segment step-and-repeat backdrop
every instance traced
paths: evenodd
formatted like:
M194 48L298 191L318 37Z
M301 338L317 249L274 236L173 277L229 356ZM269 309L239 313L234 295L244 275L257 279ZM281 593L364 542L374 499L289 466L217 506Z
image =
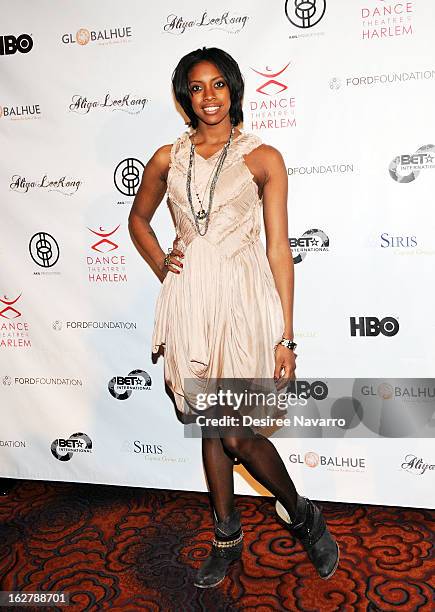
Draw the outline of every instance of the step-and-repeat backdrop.
M145 162L160 145L173 142L186 128L171 96L170 77L179 57L201 46L217 46L234 55L245 77L244 127L281 151L289 173L289 237L295 260L296 282L295 317L299 378L356 377L367 380L366 393L391 407L396 397L409 402L408 414L432 416L435 332L433 314L435 123L431 105L435 92L435 65L431 47L435 8L432 2L381 0L274 0L161 1L156 4L137 0L94 2L80 0L1 3L0 60L1 205L0 244L1 267L0 290L0 476L206 491L199 440L186 437L163 386L163 359L151 361L151 339L155 303L161 284L130 242L127 219ZM382 436L277 438L273 439L301 493L319 499L434 507L434 454L432 438L415 436L386 425ZM176 235L164 200L151 223L165 251ZM237 466L237 493L265 493ZM388 409L390 422L402 417Z

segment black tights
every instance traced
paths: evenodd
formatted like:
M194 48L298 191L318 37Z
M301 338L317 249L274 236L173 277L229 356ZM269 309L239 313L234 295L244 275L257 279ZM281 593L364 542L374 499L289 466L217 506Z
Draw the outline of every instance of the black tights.
M255 434L251 428L247 427L232 428L228 427L213 430L221 437L205 437L211 433L210 428L203 427L202 450L203 461L213 505L219 520L223 520L234 510L234 493L233 474L234 458L238 460L256 480L264 486L281 502L288 512L291 518L295 516L297 496L297 492L293 483L279 454L272 442L260 434Z

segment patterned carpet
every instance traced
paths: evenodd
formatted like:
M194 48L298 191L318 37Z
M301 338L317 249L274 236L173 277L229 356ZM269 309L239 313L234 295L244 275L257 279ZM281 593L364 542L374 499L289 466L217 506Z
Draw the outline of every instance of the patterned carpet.
M435 586L434 533L435 511L330 503L322 504L328 522L341 547L341 560L334 577L326 581L317 578L302 549L275 520L272 499L265 497L237 496L237 506L241 510L245 537L243 560L234 565L229 576L214 590L196 589L192 584L193 573L207 553L213 528L207 494L94 485L21 481L7 497L0 497L0 566L1 590L43 591L64 591L69 593L71 604L66 607L18 607L1 609L90 611L99 610L128 611L147 610L151 612L229 611L264 612L284 610L310 612L393 611L434 612L432 600Z

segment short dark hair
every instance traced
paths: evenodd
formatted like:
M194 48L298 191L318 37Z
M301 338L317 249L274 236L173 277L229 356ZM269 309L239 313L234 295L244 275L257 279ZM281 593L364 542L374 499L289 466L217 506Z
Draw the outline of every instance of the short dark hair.
M237 62L226 52L218 48L213 47L209 48L204 47L193 51L182 57L174 71L172 77L172 84L175 97L190 120L190 124L193 128L197 128L198 124L198 119L192 108L188 83L188 74L192 67L202 61L207 61L216 65L224 77L230 91L231 106L229 111L231 123L236 126L243 121L242 103L244 90L244 80Z

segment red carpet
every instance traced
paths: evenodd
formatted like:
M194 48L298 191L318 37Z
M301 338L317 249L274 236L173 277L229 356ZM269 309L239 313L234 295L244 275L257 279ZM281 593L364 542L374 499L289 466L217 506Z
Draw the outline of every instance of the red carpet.
M435 511L330 503L321 503L331 531L338 539L341 550L340 564L333 578L328 581L319 580L301 548L275 520L272 498L237 496L237 506L241 510L245 539L244 559L233 567L229 576L216 589L202 590L192 586L192 575L206 554L213 530L207 494L79 484L21 481L7 497L0 497L0 564L1 590L43 591L64 591L70 594L70 606L45 608L15 607L10 610L52 610L175 611L249 611L264 612L282 610L310 612L357 611L380 612L433 612L433 590L435 586L434 535Z

